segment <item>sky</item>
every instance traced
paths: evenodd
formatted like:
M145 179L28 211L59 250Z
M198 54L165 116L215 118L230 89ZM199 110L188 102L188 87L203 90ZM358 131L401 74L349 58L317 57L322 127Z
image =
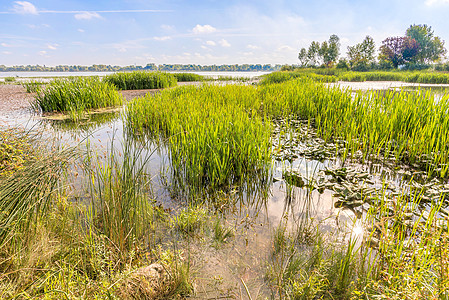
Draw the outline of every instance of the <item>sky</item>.
M18 65L82 65L103 64L110 65L183 64L298 64L297 54L301 48L308 47L311 42L328 40L331 34L339 35L341 42L341 57L346 56L347 46L361 42L367 34L373 37L378 48L384 39L391 36L402 36L411 24L426 24L431 26L436 35L449 43L449 0L308 0L109 0L41 0L19 1L0 0L0 64L9 66Z

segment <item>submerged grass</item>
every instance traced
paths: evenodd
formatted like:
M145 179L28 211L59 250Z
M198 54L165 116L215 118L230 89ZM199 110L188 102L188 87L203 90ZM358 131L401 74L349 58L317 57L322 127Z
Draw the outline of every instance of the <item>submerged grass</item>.
M126 90L149 89L155 89L166 88L176 86L177 82L177 77L181 75L185 73L179 73L180 75L176 75L168 73L160 72L153 72L136 71L132 72L124 72L116 73L108 75L103 78L103 82L105 82L115 86L120 90Z
M41 88L38 88L34 103L33 104L36 109L40 109L44 112L67 112L75 119L83 115L87 110L106 107L116 106L123 103L123 98L111 84L103 82L97 77L74 77L67 79L57 79L52 81Z

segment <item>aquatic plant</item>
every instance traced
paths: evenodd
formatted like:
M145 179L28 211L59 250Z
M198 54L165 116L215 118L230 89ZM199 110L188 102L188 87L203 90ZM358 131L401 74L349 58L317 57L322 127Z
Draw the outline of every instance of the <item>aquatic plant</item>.
M193 73L183 72L179 73L169 73L172 75L176 78L177 82L183 82L200 81L204 81L205 79L205 77L201 75Z
M134 72L121 72L108 75L103 78L103 82L105 82L115 86L120 90L154 89L166 88L169 87L176 86L177 82L176 76L170 73L158 72L132 71Z
M129 104L127 118L129 127L137 133L145 133L154 139L162 139L168 144L170 162L173 172L171 176L173 182L183 189L202 193L241 182L253 176L266 176L270 159L271 137L271 124L253 108L250 104L257 100L257 94L255 89L242 86L226 86L204 85L200 87L183 87L171 90L167 90L153 96L147 96L135 100Z
M56 79L45 85L45 88L39 88L35 97L35 101L33 105L36 109L40 109L44 112L67 112L75 119L83 115L87 110L106 107L116 106L123 103L123 97L117 91L113 85L102 81L97 77L74 77L67 79Z
M25 89L27 93L33 93L38 91L41 86L46 84L47 83L35 80L31 80L27 81L23 81L21 84Z

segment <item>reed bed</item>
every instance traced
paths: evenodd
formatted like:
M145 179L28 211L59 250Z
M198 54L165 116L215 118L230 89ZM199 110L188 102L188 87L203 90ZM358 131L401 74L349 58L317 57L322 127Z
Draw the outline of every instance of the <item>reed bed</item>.
M123 104L123 98L118 92L114 86L108 83L102 81L97 77L74 77L67 79L57 79L52 81L43 87L38 89L35 98L34 107L40 109L44 112L67 112L75 119L83 115L87 110L115 106Z
M333 75L322 74L318 74L311 72L302 71L298 71L288 72L282 71L280 72L275 72L261 76L262 78L261 84L268 84L279 83L290 80L300 78L310 78L315 81L320 82L337 82L337 77Z
M411 164L418 164L427 169L430 173L434 172L442 177L446 177L449 150L446 132L449 128L449 96L445 95L437 101L432 93L421 91L415 92L373 91L364 95L360 94L353 95L347 90L342 91L337 87L329 87L307 80L297 80L275 85L270 85L261 90L264 108L268 115L292 114L302 119L307 119L314 123L320 136L326 140L342 138L347 142L352 156L357 151L362 151L366 157L371 155L378 156L392 157L396 160Z
M198 74L192 73L183 72L179 73L169 73L172 74L177 80L177 82L185 82L200 81L204 81L206 78L203 76Z
M255 110L251 109L251 103L257 100L257 90L243 86L226 86L204 85L200 87L183 87L172 90L167 90L153 96L146 96L133 101L128 107L128 126L138 132L146 131L155 139L164 139L168 141L170 161L174 171L174 179L184 183L185 187L198 191L205 189L210 191L223 186L228 186L244 180L253 181L261 172L265 174L271 158L270 154L271 142L271 123Z
M159 72L155 72L136 71L132 72L121 72L108 75L103 78L103 81L110 84L116 86L120 90L127 90L150 89L158 89L171 87L176 86L177 82L177 76L169 73Z
M442 73L422 72L353 72L351 71L343 73L339 76L339 80L344 81L354 82L373 81L400 81L414 83L439 84L449 84L449 74Z
M30 81L25 81L20 84L25 88L25 89L27 93L34 93L38 91L42 86L46 84L45 82L34 80L28 80Z

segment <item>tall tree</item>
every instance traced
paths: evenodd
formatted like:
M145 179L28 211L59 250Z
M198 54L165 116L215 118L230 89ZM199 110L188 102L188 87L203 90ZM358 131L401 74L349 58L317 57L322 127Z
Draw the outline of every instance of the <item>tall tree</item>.
M347 53L351 67L355 66L359 64L364 64L366 65L374 61L375 57L374 58L375 50L375 44L373 38L367 35L364 40L360 43L353 46L348 46L348 51Z
M444 47L444 41L439 37L434 35L434 32L431 27L425 24L423 25L411 25L406 31L406 36L416 40L420 47L420 48L416 56L417 61L423 63L427 63L437 61L445 55L446 51Z
M330 36L329 41L328 57L330 62L336 62L340 53L340 40L338 36L334 34Z
M302 48L298 54L298 58L300 62L300 66L302 67L306 67L308 65L308 61L307 50L304 48Z
M391 63L396 69L399 65L410 62L415 61L420 48L418 43L416 40L409 37L389 37L382 42L382 45L379 50L380 50L379 59Z
M309 47L307 54L308 62L309 60L309 65L314 66L316 66L319 62L319 58L320 46L319 42L313 41Z

